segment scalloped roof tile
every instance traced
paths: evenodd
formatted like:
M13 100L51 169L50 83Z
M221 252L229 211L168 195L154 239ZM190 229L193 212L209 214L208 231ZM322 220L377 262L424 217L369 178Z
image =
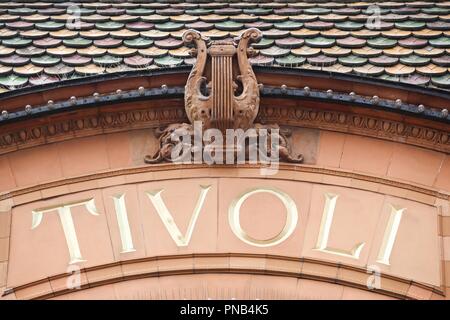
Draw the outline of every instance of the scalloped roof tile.
M138 69L169 68L180 65L192 65L195 60L189 56L189 48L184 46L181 37L184 31L189 28L197 29L212 39L225 39L238 36L241 31L252 26L263 31L263 39L253 46L258 53L249 60L255 65L292 67L355 74L420 85L450 89L450 1L439 2L411 0L385 2L359 1L332 2L321 0L314 0L301 2L290 0L264 0L256 2L241 0L210 1L204 0L161 0L154 2L135 0L125 2L117 0L96 0L69 2L58 0L45 0L36 2L22 1L0 3L0 92L4 91L92 75Z

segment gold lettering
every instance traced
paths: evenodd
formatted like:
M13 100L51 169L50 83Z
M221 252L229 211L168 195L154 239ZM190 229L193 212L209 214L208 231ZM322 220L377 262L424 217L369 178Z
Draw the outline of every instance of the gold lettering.
M403 213L407 208L397 208L390 204L391 211L387 227L386 227L382 243L378 256L377 262L389 265L389 259L392 252L393 247L395 240L399 227Z

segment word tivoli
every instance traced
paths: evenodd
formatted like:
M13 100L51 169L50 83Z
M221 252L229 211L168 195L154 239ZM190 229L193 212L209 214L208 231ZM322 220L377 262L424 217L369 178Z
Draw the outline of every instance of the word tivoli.
M249 246L260 247L271 247L281 244L289 238L296 228L299 220L298 210L295 202L290 195L277 188L269 187L258 187L242 193L232 200L228 207L228 223L235 236ZM287 213L283 229L275 236L268 239L257 239L249 235L241 225L240 220L241 206L250 198L257 194L266 194L273 195L281 201ZM195 208L184 208L190 212L190 220L186 232L182 233L166 204L163 197L164 190L159 189L145 192L148 199L154 207L166 230L174 242L179 247L189 246L192 235L195 230L197 221L202 218L202 211L205 201L210 194L211 186L200 185L197 191L192 191L197 198ZM95 197L60 205L36 209L32 211L32 229L37 229L42 222L45 214L58 214L61 223L70 257L69 264L79 263L84 261L78 239L72 214L72 208L83 207L90 214L97 216L96 201ZM328 254L358 259L366 243L356 243L351 249L345 248L332 248L328 244L339 195L330 193L324 193L325 198L320 227L314 249ZM383 240L378 251L377 262L388 265L390 257L405 208L397 208L390 204L391 213L388 222L385 226ZM132 233L129 224L125 193L112 196L121 241L122 253L135 251Z

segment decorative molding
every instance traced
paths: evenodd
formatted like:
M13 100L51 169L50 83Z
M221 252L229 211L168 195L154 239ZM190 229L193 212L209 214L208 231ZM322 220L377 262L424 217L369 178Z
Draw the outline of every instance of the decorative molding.
M290 141L285 133L279 129L277 124L267 126L253 123L259 111L260 99L260 87L248 58L255 51L248 45L260 39L263 35L258 29L250 28L242 33L240 37L235 40L218 40L210 41L206 39L197 31L190 29L183 33L183 41L188 45L195 44L191 52L196 57L196 61L187 80L184 94L185 110L190 123L172 123L159 133L159 150L153 155L147 155L144 160L147 164L153 164L165 161L182 163L193 162L199 162L204 151L223 157L236 163L240 153L248 160L249 155L269 162L272 154L277 155L276 160L297 163L301 163L303 159L302 155L295 157L290 154ZM218 130L222 138L229 128L243 133L233 142L215 139L215 135ZM204 140L203 130L210 130L214 138ZM199 140L201 143L192 143Z
M450 117L448 114L448 109L443 108L435 108L421 104L404 102L400 99L393 99L389 97L382 98L376 95L370 96L366 94L358 94L355 92L344 92L342 88L336 92L331 89L314 89L307 86L300 88L291 83L289 88L287 85L276 86L264 85L261 90L261 95L267 98L271 97L294 100L301 100L311 102L336 104L337 105L350 105L356 107L361 107L366 109L399 114L415 117L419 117L426 120L450 124ZM427 105L432 101L423 100ZM442 104L446 107L446 102ZM378 94L384 93L380 91ZM377 89L382 90L382 88Z
M152 257L122 261L88 268L80 269L83 281L79 290L71 290L60 285L67 283L67 278L71 274L60 274L9 289L2 295L15 294L18 299L47 299L91 288L118 282L154 277L180 275L226 273L237 274L253 274L269 276L282 276L327 282L356 288L401 299L415 299L426 298L415 295L411 288L415 287L427 292L430 298L433 293L441 296L445 296L440 288L423 284L410 280L386 274L381 274L381 288L371 289L367 288L367 279L372 275L367 269L348 265L307 258L299 258L283 256L242 253L202 253L197 254L190 254ZM233 264L232 259L244 258L246 262L240 264ZM183 261L176 266L170 262L175 260ZM104 274L109 269L108 275L98 278L97 274ZM276 263L271 265L271 262L282 261L283 267ZM264 264L263 268L254 268L255 265L260 265ZM202 262L201 258L206 258L209 262ZM328 272L321 271L325 266ZM386 285L382 279L389 280ZM229 259L224 263L222 258ZM167 262L169 267L164 268Z
M5 124L0 127L0 154L12 152L17 150L49 143L113 132L119 132L137 129L144 129L155 128L175 123L182 123L188 121L184 111L182 99L174 99L170 106L164 106L164 100L150 100L144 104L136 102L136 107L130 108L130 102L124 103L106 111L100 109L96 112L92 112L88 109L67 116L55 117L50 120L41 121L29 120L21 122L20 128L16 123ZM408 144L446 153L450 153L450 131L397 121L374 116L334 110L311 109L300 105L288 106L281 104L267 106L263 99L257 121L263 123L277 123L281 126L306 127L355 134Z

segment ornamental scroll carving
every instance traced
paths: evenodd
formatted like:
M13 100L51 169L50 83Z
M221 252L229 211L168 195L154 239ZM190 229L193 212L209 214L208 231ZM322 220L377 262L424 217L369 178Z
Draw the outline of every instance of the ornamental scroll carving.
M196 57L196 62L191 71L186 84L184 98L186 114L191 124L173 124L157 131L159 138L160 147L156 154L144 157L146 163L157 163L163 161L174 162L172 152L175 148L186 147L185 143L179 137L187 135L193 137L200 130L216 129L225 135L226 129L243 130L253 129L253 136L260 137L264 134L276 132L278 143L276 147L279 159L289 162L302 162L303 156L292 157L290 153L288 130L280 130L277 125L267 126L253 123L258 114L260 101L260 87L248 58L256 52L250 47L250 43L258 41L262 35L258 29L250 28L242 33L240 37L234 40L228 40L210 41L202 36L197 30L187 30L183 35L184 44L192 46L191 54ZM192 147L188 155L192 160L197 152L202 152L205 147L212 146L202 141L202 147ZM214 148L215 152L229 152L231 147L225 144ZM261 143L257 142L252 146L245 146L245 148L256 148L260 151ZM264 156L271 156L272 150L268 150ZM272 139L266 142L272 145ZM250 150L245 150L247 156ZM194 124L198 125L195 129Z

